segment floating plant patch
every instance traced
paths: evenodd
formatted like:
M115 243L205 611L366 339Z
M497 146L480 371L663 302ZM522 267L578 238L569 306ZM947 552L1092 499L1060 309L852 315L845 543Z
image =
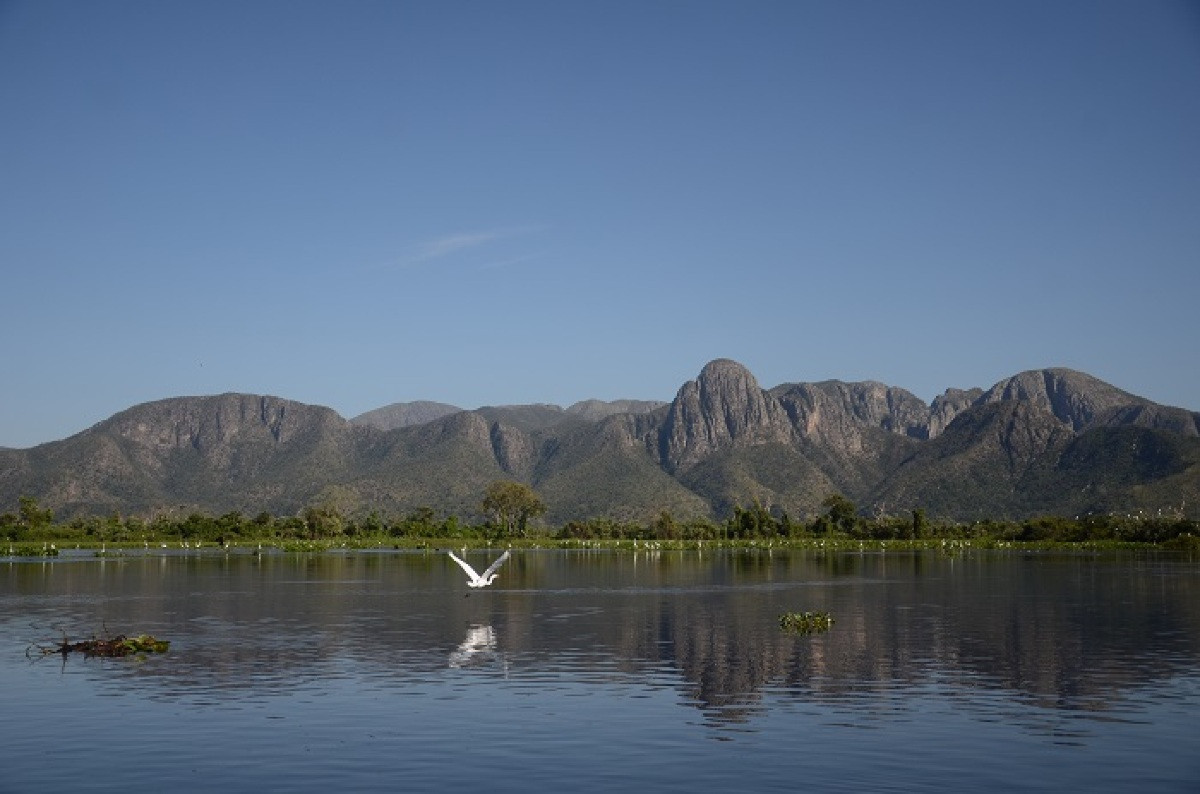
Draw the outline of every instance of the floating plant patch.
M117 635L110 638L96 638L75 642L68 641L65 636L61 643L53 646L36 646L42 655L59 654L65 656L70 653L81 653L86 656L121 657L137 654L152 653L165 653L169 646L169 641L158 639L146 633L136 636Z
M780 616L779 622L782 629L789 632L807 634L828 631L834 622L828 612L788 612Z

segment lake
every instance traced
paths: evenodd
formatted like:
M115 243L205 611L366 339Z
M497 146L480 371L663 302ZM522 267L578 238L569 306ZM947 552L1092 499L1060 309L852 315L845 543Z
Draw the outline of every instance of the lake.
M438 791L475 785L497 792L558 791L1198 791L1200 785L1200 565L1165 553L900 552L515 550L493 587L468 593L462 571L442 552L378 551L312 554L151 551L114 558L74 551L52 560L0 560L0 792L126 790ZM107 634L152 634L171 643L168 653L133 658L26 655L31 643L45 646ZM782 630L782 613L828 611L835 621L830 631L805 635ZM466 558L480 570L498 553L474 549Z

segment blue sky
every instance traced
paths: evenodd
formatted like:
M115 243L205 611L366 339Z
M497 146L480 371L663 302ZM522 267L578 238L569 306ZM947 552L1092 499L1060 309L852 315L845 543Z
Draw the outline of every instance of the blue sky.
M0 263L4 288L0 357L0 446L24 447L69 436L134 404L174 396L248 391L329 406L348 418L388 403L426 399L472 408L484 405L628 398L668 400L712 358L743 362L765 387L804 380L880 380L929 400L949 387L985 387L1025 369L1070 366L1159 402L1200 410L1200 4L1193 2L884 2L229 2L0 0Z

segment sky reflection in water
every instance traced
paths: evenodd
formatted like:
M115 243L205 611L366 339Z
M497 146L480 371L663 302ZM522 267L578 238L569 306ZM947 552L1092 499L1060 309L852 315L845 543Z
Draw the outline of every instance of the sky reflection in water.
M531 551L514 554L491 589L467 593L458 567L443 554L183 555L0 563L5 714L22 715L2 729L7 780L21 790L85 781L97 788L154 785L312 790L324 787L440 789L497 775L496 790L525 791L579 776L580 791L624 788L793 790L799 778L822 790L1090 786L1099 790L1185 790L1200 774L1200 745L1191 715L1200 701L1200 575L1195 564L1165 556L728 553L617 554ZM173 641L169 654L142 659L25 659L27 643L101 632L150 633ZM800 636L780 631L778 615L801 610L829 611L837 622L827 634Z

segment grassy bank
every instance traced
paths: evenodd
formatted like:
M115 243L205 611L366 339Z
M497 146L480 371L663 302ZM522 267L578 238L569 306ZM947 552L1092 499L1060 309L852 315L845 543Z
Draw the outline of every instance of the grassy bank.
M1060 541L1013 541L988 538L875 540L844 537L768 539L678 540L617 540L562 538L547 536L515 538L400 538L388 536L363 536L355 538L327 539L244 539L234 542L98 542L93 539L57 542L0 544L0 556L21 557L57 556L61 553L85 551L98 556L123 556L190 553L341 553L359 551L435 551L508 547L522 549L601 550L639 553L732 549L752 551L797 550L828 552L889 553L927 551L954 554L977 550L1042 551L1075 551L1168 550L1200 555L1200 536L1184 536L1160 543L1118 540Z

